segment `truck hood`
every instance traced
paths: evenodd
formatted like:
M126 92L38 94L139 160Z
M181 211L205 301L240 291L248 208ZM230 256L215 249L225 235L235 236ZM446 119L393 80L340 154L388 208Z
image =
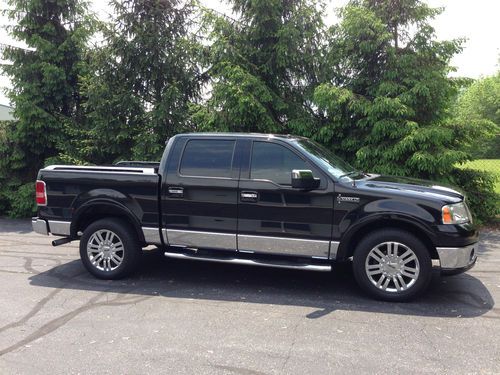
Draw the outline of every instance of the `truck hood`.
M433 199L451 203L462 201L464 197L463 193L452 187L439 183L427 180L417 179L395 176L388 176L369 174L367 178L360 180L356 180L356 186L361 189L383 191L389 194L406 195L423 198Z

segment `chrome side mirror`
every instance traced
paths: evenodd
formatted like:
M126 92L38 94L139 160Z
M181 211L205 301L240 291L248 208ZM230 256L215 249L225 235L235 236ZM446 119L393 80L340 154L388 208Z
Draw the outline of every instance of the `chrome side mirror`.
M314 177L311 170L292 170L291 179L292 184L292 188L295 188L305 190L312 190L318 188L320 184L320 179Z

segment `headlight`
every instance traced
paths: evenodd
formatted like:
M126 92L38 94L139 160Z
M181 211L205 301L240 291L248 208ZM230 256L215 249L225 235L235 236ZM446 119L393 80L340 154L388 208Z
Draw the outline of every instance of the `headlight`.
M457 204L446 205L442 207L442 220L443 224L460 224L468 222L472 222L471 214L465 202L455 203Z

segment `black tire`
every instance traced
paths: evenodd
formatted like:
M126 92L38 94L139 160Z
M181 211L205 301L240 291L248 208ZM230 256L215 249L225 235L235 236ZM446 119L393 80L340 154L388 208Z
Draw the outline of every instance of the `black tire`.
M117 218L106 218L97 221L89 225L84 231L80 241L80 255L82 263L91 274L100 279L119 279L127 276L134 272L139 265L142 252L136 233L133 227L125 221ZM110 246L105 246L98 248L103 250L98 250L97 248L100 241L98 237L111 232L114 236L111 241L106 241L106 244L110 243ZM94 252L89 255L88 250L89 245L93 246L89 249ZM112 255L110 253L116 249L123 249L117 251ZM100 258L109 257L109 261ZM121 256L122 261L118 263L117 261ZM98 257L99 252L103 253ZM121 241L122 246L118 246Z
M353 269L355 278L360 287L374 298L389 301L408 301L423 293L427 288L432 278L432 261L428 250L422 242L412 234L398 229L383 229L370 233L360 241L355 250L353 260ZM379 251L387 257L379 257ZM401 255L400 257L394 256L394 252ZM385 286L385 291L383 286L386 282L390 283ZM375 282L383 284L378 287ZM371 271L374 275L367 275ZM411 250L413 254L406 251ZM410 254L403 257L404 254ZM386 258L392 255L392 258ZM381 259L380 263L377 259Z

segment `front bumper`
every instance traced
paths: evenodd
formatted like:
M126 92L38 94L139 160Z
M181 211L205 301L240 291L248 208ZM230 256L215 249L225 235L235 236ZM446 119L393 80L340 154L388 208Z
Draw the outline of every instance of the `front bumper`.
M32 217L32 225L33 231L40 234L46 235L50 234L68 237L71 233L70 229L71 225L71 222L63 221L48 220L42 219L38 217Z
M455 274L467 271L475 265L477 258L478 243L477 242L470 245L462 247L438 247L436 248L439 258L441 270L443 274Z

